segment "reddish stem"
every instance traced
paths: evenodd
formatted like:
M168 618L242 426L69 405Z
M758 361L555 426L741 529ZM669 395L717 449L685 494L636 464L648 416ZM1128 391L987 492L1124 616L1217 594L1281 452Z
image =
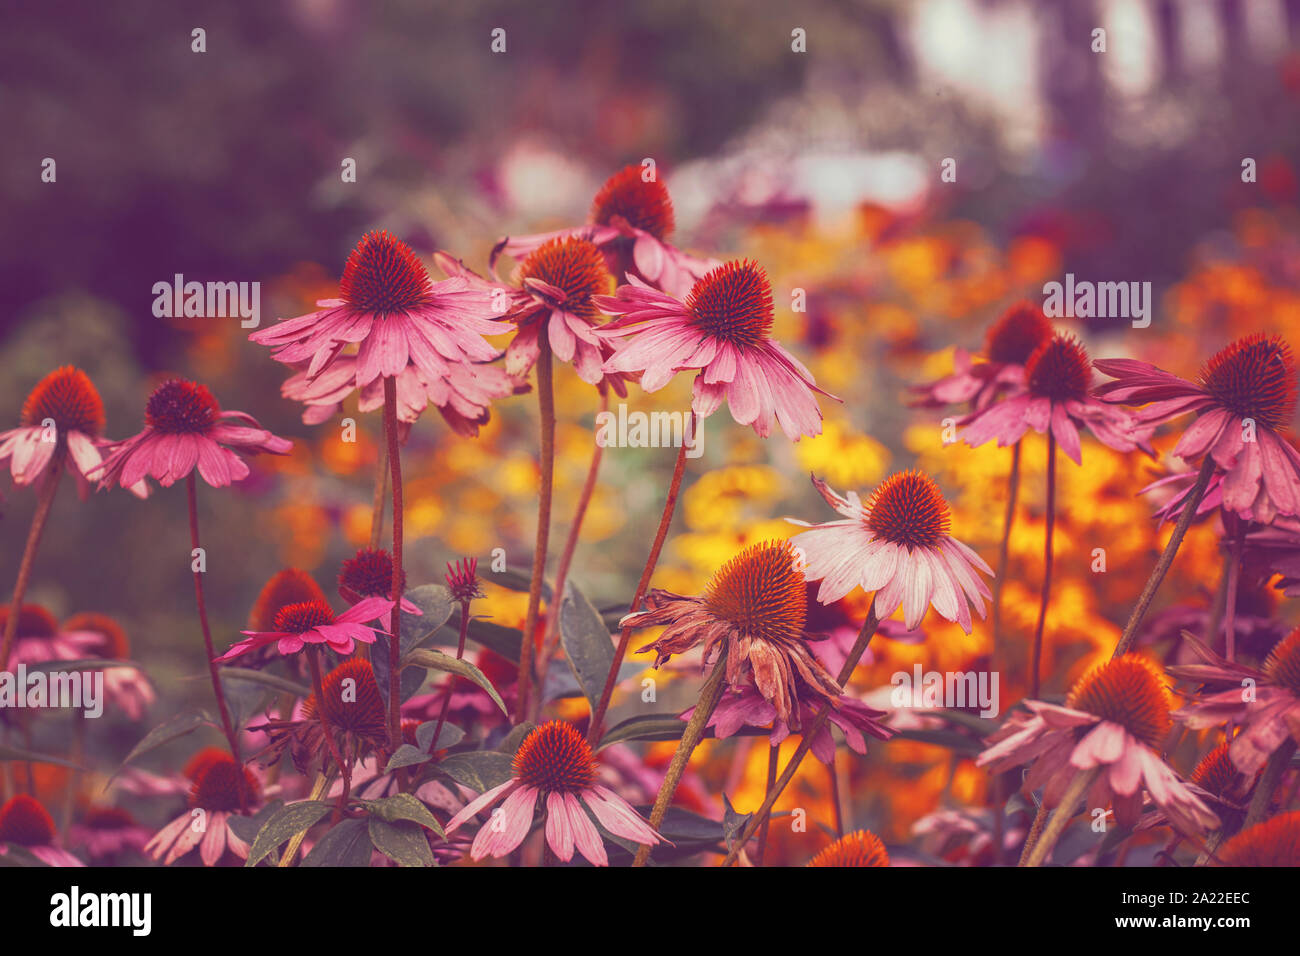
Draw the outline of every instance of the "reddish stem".
M213 645L207 613L203 583L204 571L193 571L198 613L204 642L209 672L224 732L236 763L242 764L238 744L238 740L230 715L219 674L219 667ZM197 513L196 473L192 469L186 480L191 543L193 550L201 549Z
M528 716L534 666L535 634L539 615L550 529L554 472L554 446L555 426L552 353L547 332L545 328L538 335L539 355L536 365L540 424L540 481L537 528L528 603L522 638L516 717L522 722ZM558 603L559 595L553 593L552 604Z
M630 607L629 614L637 610L646 591L655 568L672 520L684 473L687 444L684 434L682 444L679 449L659 526ZM603 731L603 722L608 709L619 670L627 651L633 628L625 626L621 630L619 642L596 709L592 716L588 732L588 741L594 745L598 742ZM690 432L693 437L698 420L693 412L690 417Z
M1031 691L1029 696L1036 699L1039 695L1042 646L1046 616L1049 604L1053 564L1053 539L1055 515L1056 455L1055 437L1049 429L1047 436L1046 519L1045 534L1044 573L1040 601L1040 608L1034 636L1031 667Z
M396 380L391 377L384 377L384 418L392 487L392 576L390 597L394 602L390 619L389 660L389 740L391 749L394 753L401 744L400 711L400 644L401 603L403 591L403 528L404 520L400 455L398 444L398 425L396 411Z
M344 780L344 786L333 814L333 823L341 821L350 794L351 778L351 767L344 760L337 747L332 728L327 719L320 662L319 658L320 652L316 646L306 648L317 706L317 715L320 721L327 747Z
M57 450L51 460L44 485L39 489L36 507L19 567L9 613L5 622L3 639L0 643L0 668L7 665L21 614L22 605L30 580L38 547L51 510L57 487L63 471L63 453Z

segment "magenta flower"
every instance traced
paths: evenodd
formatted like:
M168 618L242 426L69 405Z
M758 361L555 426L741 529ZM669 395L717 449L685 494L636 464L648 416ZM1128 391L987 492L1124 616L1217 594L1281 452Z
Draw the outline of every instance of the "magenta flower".
M367 233L349 257L340 284L340 298L318 301L321 310L285 320L250 335L250 340L273 348L273 357L284 364L302 368L307 384L338 366L326 392L314 395L311 404L321 404L321 396L343 387L364 389L381 377L398 378L410 364L418 371L417 382L433 396L446 398L448 404L473 405L472 397L459 392L464 380L454 369L496 359L500 353L482 338L508 331L510 326L483 317L490 307L484 293L458 276L436 283L411 249L385 231ZM343 355L349 346L357 346L355 357ZM418 386L408 382L408 399Z
M375 641L377 632L388 633L366 622L377 620L392 612L394 601L371 596L362 600L337 616L328 605L320 601L310 601L287 605L277 613L273 630L268 632L242 631L247 637L231 646L217 661L227 661L264 646L274 643L282 656L299 652L307 645L324 645L342 656L351 655L357 641L369 644Z
M694 383L692 410L699 419L708 418L726 398L735 422L752 426L759 437L769 436L774 419L790 440L820 434L822 417L814 392L836 398L817 386L809 370L770 336L774 318L771 286L763 269L752 261L733 261L714 269L698 280L684 301L652 288L632 276L613 296L596 296L596 304L606 312L619 317L596 330L599 336L612 341L632 336L632 342L619 346L604 366L607 372L641 372L641 387L650 393L664 387L678 371L699 370Z
M40 605L25 603L21 607L15 629L15 638L8 661L0 661L0 668L11 669L20 664L33 664L51 661L69 661L93 657L100 644L101 636L89 629L60 627L53 615ZM12 610L12 605L0 605L0 632L4 629Z
M125 854L142 853L151 836L151 832L135 821L131 814L122 808L110 806L90 806L80 821L71 825L68 831L70 845L83 849L90 859L103 865L111 865L121 862L119 858Z
M1278 336L1256 333L1233 342L1207 361L1200 374L1200 384L1192 383L1147 363L1124 359L1106 360L1096 363L1098 370L1117 379L1097 389L1106 401L1131 405L1147 405L1137 413L1144 423L1154 426L1192 412L1198 416L1181 437L1172 454L1192 463L1210 456L1222 478L1222 502L1224 509L1242 518L1268 524L1277 514L1300 515L1300 453L1281 433L1296 411L1297 372L1289 345Z
M931 383L911 387L918 397L914 404L923 407L940 407L953 404L970 403L974 410L984 409L1007 393L1019 391L1024 388L1026 363L1036 350L1052 338L1054 329L1039 307L1026 301L1012 306L987 330L985 349L981 361L974 361L970 353L960 347L954 353L954 373Z
M261 428L253 417L241 411L223 410L207 387L193 382L172 378L156 388L147 399L144 429L137 435L115 444L98 472L100 489L116 484L129 489L149 476L166 488L189 475L196 468L203 479L212 487L224 487L249 475L249 468L236 452L286 454L293 444Z
M1025 366L1025 387L1004 401L973 412L958 423L966 426L961 437L970 447L977 447L995 437L1000 448L1014 444L1031 428L1040 434L1050 431L1068 457L1077 464L1081 463L1080 428L1087 428L1102 443L1118 451L1140 449L1152 455L1148 440L1155 427L1139 422L1136 417L1099 400L1091 391L1092 363L1081 343L1073 336L1060 333L1034 351Z
M40 802L26 794L17 794L0 807L0 857L7 855L9 843L20 847L50 867L84 867L85 863L58 845L58 837L52 817Z
M967 634L972 630L971 606L984 617L983 599L991 593L976 571L992 576L994 571L974 551L948 533L950 511L936 484L921 472L911 471L895 474L878 486L865 506L854 491L842 498L820 479L813 478L814 486L843 519L816 525L789 519L810 529L791 537L791 544L803 553L805 577L822 581L816 599L825 605L839 600L856 588L875 593L874 606L877 619L885 620L902 606L907 630L917 628L929 606L947 620L957 622Z
M609 861L600 835L587 812L611 834L644 845L656 845L663 839L627 802L597 781L597 768L591 747L572 724L554 719L530 732L516 752L511 780L481 794L454 816L445 827L448 836L482 810L504 798L504 803L479 830L469 851L472 859L506 856L522 843L531 828L539 800L546 812L545 833L547 844L559 859L568 863L576 850L595 866L606 866Z
M1173 716L1197 731L1230 723L1239 728L1230 741L1229 754L1234 765L1244 774L1254 775L1289 737L1300 744L1300 631L1299 627L1280 641L1269 654L1262 669L1227 660L1190 635L1184 633L1184 641L1201 657L1202 663L1170 666L1167 670L1176 677L1201 683L1222 686L1223 690L1203 691Z
M1087 808L1113 806L1116 820L1124 826L1135 826L1141 815L1144 789L1179 832L1195 835L1219 828L1220 820L1194 791L1162 760L1155 748L1162 747L1171 726L1171 696L1164 676L1157 665L1138 655L1128 654L1105 661L1085 674L1070 691L1064 706L1026 699L1025 710L1015 710L999 730L987 739L989 747L977 757L976 764L998 774L1028 763L1024 791L1043 788L1043 805L1050 809L1058 805L1075 777L1091 769L1099 771L1086 796Z
M540 234L506 237L499 241L492 251L490 263L495 273L495 260L503 253L517 259L524 259L550 240L576 236L598 246L606 258L608 270L617 277L631 271L647 283L673 295L685 296L695 282L720 262L689 256L665 241L675 225L672 203L666 188L656 177L646 181L644 168L629 165L609 178L596 196L589 225Z
M197 847L203 864L210 867L220 862L227 849L237 858L246 859L250 848L228 825L233 815L255 811L261 799L261 784L249 768L240 766L226 753L221 758L210 761L197 772L190 793L189 808L156 833L144 847L145 852L168 866Z

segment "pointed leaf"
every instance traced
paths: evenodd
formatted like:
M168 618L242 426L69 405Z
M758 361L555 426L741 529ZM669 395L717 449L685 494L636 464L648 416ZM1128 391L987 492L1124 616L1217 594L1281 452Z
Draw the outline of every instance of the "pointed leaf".
M372 846L367 819L344 819L324 834L299 865L305 867L368 867L371 859Z
M286 805L270 817L257 833L243 866L252 867L297 834L312 827L332 809L329 803L317 800L307 800Z
M436 650L425 648L417 648L407 655L404 666L413 666L452 673L471 681L486 691L503 713L508 713L506 706L498 693L486 676L474 665L468 661L456 658Z

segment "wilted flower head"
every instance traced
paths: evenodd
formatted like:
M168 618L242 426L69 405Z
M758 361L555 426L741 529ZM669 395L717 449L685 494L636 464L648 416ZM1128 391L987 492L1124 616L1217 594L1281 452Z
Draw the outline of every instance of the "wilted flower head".
M249 469L236 451L246 454L266 453L287 454L293 443L261 428L255 419L242 411L222 410L207 386L180 379L170 379L153 390L146 403L145 428L135 436L113 444L110 455L96 473L101 489L117 484L128 489L151 476L165 488L187 477L196 467L204 480L214 487L224 487L249 475Z
M859 830L845 835L822 849L807 863L808 867L885 867L890 865L889 855L883 843L877 835L867 830Z
M795 567L796 553L789 543L772 541L750 546L721 567L700 597L687 597L653 588L645 598L646 610L625 615L620 626L638 628L667 625L657 640L637 651L656 650L656 668L672 657L703 643L703 658L706 663L725 645L727 683L738 690L751 680L763 698L771 703L782 722L797 730L801 725L795 697L797 680L801 680L811 693L836 705L842 690L806 645L806 591L803 573Z
M445 829L449 835L477 814L504 797L502 810L479 829L469 853L473 859L506 856L526 838L539 800L543 800L546 813L545 839L560 861L571 861L575 848L593 865L605 866L609 862L601 838L587 811L610 833L646 845L656 845L663 839L627 802L597 781L597 768L591 746L571 723L553 720L530 731L514 757L511 780L480 795L452 818Z
M1136 414L1151 427L1194 411L1198 416L1182 435L1172 454L1194 463L1210 455L1222 479L1222 507L1244 519L1268 523L1277 515L1300 515L1300 452L1281 434L1295 413L1298 375L1290 346L1280 336L1257 333L1234 341L1205 363L1197 385L1147 363L1125 359L1099 361L1096 368L1116 379L1097 390L1107 401L1131 405L1146 405Z
M883 621L902 606L907 629L916 628L930 605L945 619L957 622L969 634L972 628L971 607L984 617L983 599L991 593L976 571L992 576L994 571L975 552L949 534L950 518L947 502L932 479L918 471L896 473L879 485L865 505L852 490L843 498L815 476L812 483L827 502L844 519L815 525L789 519L810 528L790 540L804 554L807 579L822 582L816 599L824 605L841 599L856 587L875 593L874 608L877 618Z
M772 293L766 273L756 262L731 261L708 272L696 282L684 301L653 289L633 277L612 296L597 296L596 305L617 318L601 327L596 334L611 341L632 337L605 362L607 372L641 373L641 386L650 393L664 387L678 371L699 370L694 382L692 410L699 419L708 418L726 398L735 422L752 426L760 438L769 435L774 420L791 440L820 434L822 417L814 392L835 398L817 386L809 370L770 336L774 320Z
M996 774L1029 763L1024 785L1026 792L1043 787L1043 804L1050 809L1057 806L1076 775L1094 768L1101 769L1086 797L1089 808L1113 805L1117 821L1128 827L1138 822L1145 790L1178 831L1191 835L1217 828L1221 822L1203 801L1158 755L1171 728L1171 695L1161 668L1146 658L1132 653L1100 663L1078 680L1061 706L1035 700L1025 701L1026 710L1013 712L1003 726L985 741L990 745L975 761Z

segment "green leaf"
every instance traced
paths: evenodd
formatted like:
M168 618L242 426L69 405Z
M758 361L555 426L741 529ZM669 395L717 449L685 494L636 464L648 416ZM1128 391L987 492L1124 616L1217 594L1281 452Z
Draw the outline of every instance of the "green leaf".
M144 671L142 665L126 660L102 659L80 659L78 660L57 660L26 664L25 669L27 673L46 672L44 673L71 671L100 670L117 667L124 667Z
M436 650L424 648L416 648L407 655L403 666L412 666L452 673L471 681L486 691L503 713L508 713L505 704L487 677L473 664L465 660L460 660Z
M408 793L400 793L389 797L371 801L361 801L363 805L370 814L390 823L408 821L432 830L440 836L444 835L442 827L428 809L418 798Z
M216 726L207 714L201 711L188 711L177 715L153 729L133 748L113 775L114 777L135 759L171 741L187 735L202 726Z
M658 713L627 718L609 729L600 741L600 749L618 743L633 741L656 741L679 740L684 732L687 722L681 719L675 714Z
M267 820L285 805L281 799L273 799L255 813L250 815L244 815L233 813L228 817L227 824L229 828L238 838L251 846L260 830Z
M752 816L752 813L740 814L734 809L728 798L724 792L724 817L722 823L723 838L729 852L734 843L740 836Z
M436 750L441 750L456 746L466 735L460 727L444 722L435 747L433 736L437 728L437 721L427 721L417 726L415 734L418 749L426 753L431 753Z
M513 755L506 754L495 751L476 751L448 756L437 765L437 771L455 781L481 793L507 782L512 774Z
M513 756L529 733L537 726L530 721L526 721L515 726L500 742L494 749L500 752Z
M418 615L401 612L401 648L403 653L421 644L446 623L452 612L454 604L449 588L441 584L425 584L406 591L404 598L417 606L422 613Z
M299 865L305 867L369 867L372 848L367 819L344 819L325 833Z
M227 666L219 668L219 675L223 681L238 681L255 683L293 694L298 697L305 698L311 694L311 689L307 686L277 675L253 669Z
M35 763L50 764L83 771L89 769L60 757L25 750L5 744L0 744L0 761L25 761Z
M424 831L419 827L409 823L403 824L390 823L373 816L368 820L368 830L370 841L376 849L403 867L428 867L436 865Z
M385 768L385 774L400 768L426 763L433 759L433 755L412 745L404 743L392 754Z
M513 663L518 663L521 655L522 641L522 630L506 627L478 618L471 618L467 632L467 637ZM448 621L449 628L459 628L459 610Z
M491 572L489 576L482 576L482 580L518 592L528 593L531 589L531 574L527 575L518 572L508 571ZM552 588L543 580L541 593L543 598L549 601L552 594ZM532 557L527 557L527 566L531 567Z
M322 801L307 800L286 805L268 819L257 834L244 865L249 868L254 866L283 843L289 840L298 833L310 828L331 810L330 804Z
M590 704L593 714L596 709L614 659L614 647L610 633L597 611L587 598L570 582L563 597L560 610L560 635L566 658Z

